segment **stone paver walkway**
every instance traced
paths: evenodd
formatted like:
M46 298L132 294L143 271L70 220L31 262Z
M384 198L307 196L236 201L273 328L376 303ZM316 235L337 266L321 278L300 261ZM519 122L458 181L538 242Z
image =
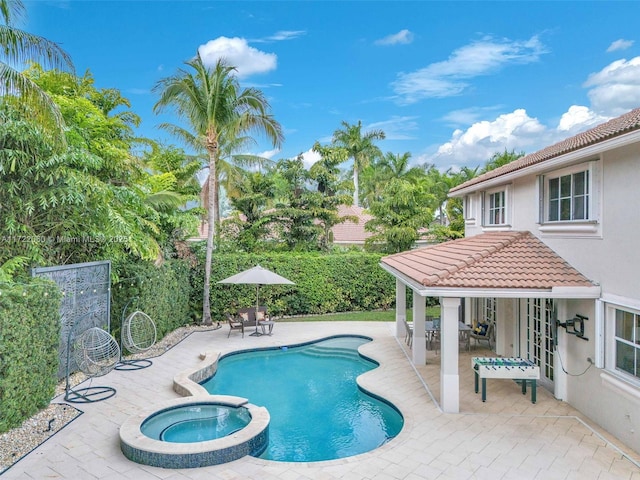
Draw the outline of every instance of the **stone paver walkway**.
M444 414L439 407L439 356L428 351L428 365L412 367L404 340L393 337L393 324L378 322L323 322L301 323L277 323L272 336L243 337L234 331L228 339L228 327L213 331L193 333L179 344L154 360L150 368L133 372L115 371L93 380L93 384L114 386L117 390L116 396L101 402L79 406L83 414L4 473L1 479L101 479L105 480L268 479L290 480L307 479L408 479L480 479L505 480L640 479L638 455L587 421L568 405L555 399L543 388L538 388L538 402L533 405L514 382L488 380L488 402L482 403L474 392L470 357L490 353L481 349L460 353L461 414ZM406 425L397 437L374 451L348 458L326 462L300 463L277 462L247 457L223 465L192 469L172 470L139 465L128 460L120 453L118 432L121 424L141 408L178 397L172 389L173 375L197 365L201 351L227 352L232 350L292 344L337 334L367 334L374 340L360 348L361 352L381 363L380 367L360 377L361 386L392 401L404 415Z

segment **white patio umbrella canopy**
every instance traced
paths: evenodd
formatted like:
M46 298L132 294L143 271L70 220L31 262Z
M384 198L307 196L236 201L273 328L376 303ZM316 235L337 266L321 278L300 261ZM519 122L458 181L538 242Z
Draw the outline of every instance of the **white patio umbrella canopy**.
M216 283L235 284L256 284L256 331L253 335L260 335L257 328L258 324L259 296L259 291L260 285L281 284L286 284L293 285L295 283L269 270L258 265L250 269L241 272L225 279L219 281Z

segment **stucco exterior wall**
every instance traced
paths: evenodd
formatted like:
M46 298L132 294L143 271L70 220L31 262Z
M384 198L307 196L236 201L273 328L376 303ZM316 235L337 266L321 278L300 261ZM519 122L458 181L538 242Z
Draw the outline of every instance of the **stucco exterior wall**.
M640 305L640 143L604 153L600 156L597 182L595 194L599 195L598 209L600 226L596 233L543 232L538 224L539 200L537 175L528 175L509 182L508 223L507 229L530 231L587 277L601 286L603 300L620 299L628 305ZM587 316L585 336L590 340L582 340L560 328L555 363L555 385L557 396L568 402L635 450L640 453L640 381L616 372L609 363L606 368L598 368L589 361L596 361L597 341L611 361L614 344L611 335L614 328L614 316L604 315L603 326L609 333L602 340L596 337L596 302L592 300L567 300L560 300L559 316L561 321L576 314ZM497 333L502 340L499 353L519 350L507 348L511 338L518 339L514 325L505 325L515 309L506 304L506 300L498 304L506 310L497 317L505 320ZM472 195L476 215L466 215L466 236L476 235L489 230L481 226L481 190ZM520 307L520 342L525 338L525 314ZM592 156L583 160L595 160Z

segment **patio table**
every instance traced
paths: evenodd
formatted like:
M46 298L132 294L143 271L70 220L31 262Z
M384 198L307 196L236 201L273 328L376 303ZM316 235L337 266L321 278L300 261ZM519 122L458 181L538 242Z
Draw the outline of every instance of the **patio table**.
M434 319L425 321L425 332L427 333L427 337L429 341L429 349L431 346L431 340L434 334L440 331L440 319ZM459 321L458 323L459 335L460 338L464 343L468 351L470 351L470 338L469 334L471 331L471 327L463 322Z

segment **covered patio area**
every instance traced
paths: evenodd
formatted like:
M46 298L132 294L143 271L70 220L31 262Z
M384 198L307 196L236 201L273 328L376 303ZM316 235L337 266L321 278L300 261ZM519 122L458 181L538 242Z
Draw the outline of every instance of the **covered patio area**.
M600 288L571 266L530 232L505 231L488 233L387 256L381 260L381 266L396 278L396 336L402 338L405 334L405 321L412 322L413 336L411 359L417 367L428 364L425 327L426 296L439 298L441 307L440 399L441 408L448 413L461 412L461 373L459 351L459 321L471 323L471 316L479 314L466 307L469 299L480 298L503 299L595 299L600 297ZM507 334L516 322L517 309L505 308L502 314L503 323L496 325L496 343L495 354L499 356L519 356L520 350L516 336L507 339ZM412 318L407 317L407 289L412 292Z

